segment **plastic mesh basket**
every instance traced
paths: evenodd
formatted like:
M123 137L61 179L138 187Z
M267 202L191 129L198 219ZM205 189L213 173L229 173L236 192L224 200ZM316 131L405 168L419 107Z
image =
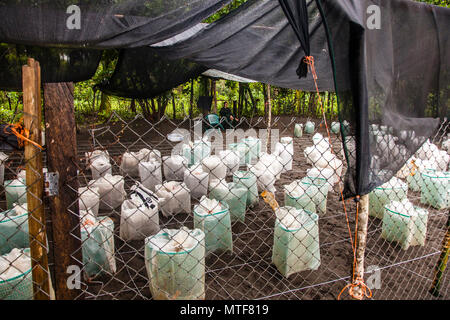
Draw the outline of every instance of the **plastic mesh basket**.
M4 184L6 198L7 206L8 209L12 209L14 204L14 203L21 204L27 203L27 191L25 181L22 179L18 179L14 180L6 180Z
M393 210L388 206L386 206L383 218L383 221L381 237L391 242L396 242L401 245L402 249L406 250L411 246L419 245L424 247L425 243L428 220L428 211L422 208L414 207L416 214L412 215L407 212L398 212Z
M14 248L25 248L29 247L28 217L28 213L17 216L8 217L8 213L12 212L12 209L4 212L0 213L0 256L9 252Z
M239 155L240 161L240 165L250 164L251 162L251 157L250 148L244 143L233 143L228 145L229 149L235 152Z
M232 239L231 220L228 205L224 202L220 202L221 207L221 211L216 213L206 214L199 213L198 209L199 205L194 206L194 227L203 231L205 235L205 241L206 253L217 251L233 251L233 246Z
M88 232L84 227L81 232L83 261L85 276L91 278L98 276L104 273L114 273L116 270L116 266L114 258L114 223L112 219L106 217L100 219L96 225Z
M327 180L323 178L318 177L312 178L314 177L305 177L301 179L301 183L307 186L307 193L311 195L313 201L316 206L317 212L320 216L321 215L325 214L327 209L327 199L329 188L329 184Z
M310 134L314 133L315 128L315 124L312 122L308 121L305 125L305 130L304 128L305 133Z
M261 150L261 140L257 138L252 137L249 137L242 139L242 143L243 143L249 148L250 158L250 162L252 159L256 159L260 156Z
M384 207L391 201L400 201L407 198L408 186L405 182L398 186L390 187L388 182L386 187L382 186L375 188L369 195L369 212L370 216L382 219L384 214L385 209Z
M303 133L303 125L301 124L295 124L294 131L294 137L302 137Z
M450 208L450 172L428 171L423 173L422 174L421 199L422 202L430 205L438 209L445 209Z
M258 192L257 179L253 172L247 171L238 171L233 174L233 181L236 185L237 186L241 186L247 189L247 206L252 206L258 203Z
M32 300L33 298L32 269L30 268L29 270L13 278L8 279L4 280L0 280L0 300ZM29 249L27 248L23 252L29 255Z
M211 189L209 195L211 199L215 199L219 201L223 201L227 203L230 213L232 221L236 221L245 222L245 218L247 197L247 188L240 185L236 185L235 183L228 183L226 188L224 187L216 187Z
M291 229L287 228L280 223L279 218L275 221L274 240L272 256L272 261L279 271L286 277L294 273L309 270L317 270L320 265L320 251L319 238L318 215L307 210L297 209L298 214L297 219L303 223L299 229Z
M314 199L314 194L311 194L312 189L304 188L305 192L302 195L298 196L294 196L284 185L284 205L287 207L293 207L297 209L304 209L310 212L314 212L315 213L317 209L316 206Z
M158 300L193 300L205 298L205 235L203 231L199 229L193 229L190 234L197 240L197 244L189 250L177 252L165 252L164 247L158 246L158 240L167 240L169 236L166 230L162 230L156 235L146 238L145 243L145 264L149 280L149 284L153 299Z

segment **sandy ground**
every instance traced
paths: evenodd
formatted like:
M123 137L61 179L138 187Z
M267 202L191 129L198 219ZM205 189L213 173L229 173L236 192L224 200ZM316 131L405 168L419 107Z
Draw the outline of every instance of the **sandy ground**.
M318 270L296 273L287 278L281 275L271 261L273 241L274 214L261 198L258 204L246 212L245 223L234 222L232 226L233 236L233 252L213 252L206 257L206 299L336 299L342 288L348 283L351 272L353 256L343 205L337 187L328 194L327 211L319 220L321 265ZM366 256L366 265L380 270L376 273L366 274L366 278L380 275L380 288L373 289L373 299L434 299L428 292L445 232L447 213L429 208L429 219L425 247L412 247L405 251L395 244L387 242L380 237L382 225L380 219L370 218ZM95 299L147 299L151 298L144 261L144 241L122 241L119 237L120 208L115 212L103 212L115 221L115 238L117 273L113 276L103 275L85 284L86 298ZM158 149L165 155L169 155L173 145L164 136L178 126L188 128L188 121L175 123L166 120L155 126L141 120L137 120L129 124L119 123L97 127L95 147L104 146L118 163L125 149L136 151L145 146ZM283 205L284 199L282 186L305 176L309 166L303 154L304 148L312 145L311 135L294 139L294 157L293 170L282 174L276 185L278 202ZM177 228L183 225L193 229L193 214L178 214L168 218L160 218L161 227ZM280 130L280 136L293 136L295 122L304 123L306 119L285 118L275 119L274 128ZM93 141L85 129L81 129L77 138L80 157L94 148ZM441 295L446 299L450 298L450 277L447 269L442 286ZM354 227L355 205L351 199L346 204L350 225ZM341 147L339 138L333 134L332 141L337 155ZM419 205L420 194L409 192L409 198ZM20 154L9 164L13 171L20 163ZM85 178L80 175L80 184L84 185L90 177L87 171ZM130 178L126 178L126 190L135 182ZM263 128L262 123L255 119L251 125ZM119 174L119 167L115 165L112 173ZM13 176L11 170L7 170L7 177ZM318 131L326 135L322 126ZM3 195L0 205L5 206Z

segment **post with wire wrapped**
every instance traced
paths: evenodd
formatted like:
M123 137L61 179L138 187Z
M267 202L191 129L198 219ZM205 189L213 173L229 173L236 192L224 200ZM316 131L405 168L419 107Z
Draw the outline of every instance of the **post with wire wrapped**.
M23 92L24 124L25 128L29 133L28 139L35 143L25 143L26 178L27 190L27 206L29 213L29 217L28 221L30 242L30 252L32 263L33 295L35 300L50 300L50 276L48 268L46 224L44 211L43 194L44 179L43 174L43 162L41 150L35 146L36 142L41 140L41 132L40 128L41 122L40 73L40 68L39 63L33 59L28 59L28 63L22 67L23 79Z

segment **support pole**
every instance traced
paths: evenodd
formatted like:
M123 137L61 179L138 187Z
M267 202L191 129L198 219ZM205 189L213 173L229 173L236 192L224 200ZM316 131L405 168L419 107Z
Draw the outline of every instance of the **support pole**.
M356 261L354 273L354 279L364 279L364 258L367 240L367 235L369 215L369 195L365 195L360 197L360 207L358 216L357 227L357 238L355 239L356 243ZM357 291L361 288L356 288Z
M173 112L173 120L176 120L176 110L175 97L173 91L171 93L172 102Z
M435 268L435 273L433 283L431 288L429 292L435 297L439 297L440 293L440 290L442 279L445 273L449 258L450 244L450 215L447 221L447 231L445 236L443 240L441 253L439 259Z
M34 299L39 300L50 300L50 293L47 250L46 221L45 217L43 197L44 178L43 173L43 163L41 150L36 146L30 143L25 143L26 180L27 192L28 223L30 243L30 252L32 263L32 274ZM28 59L28 63L22 67L23 79L23 96L24 126L29 132L29 139L39 144L41 143L41 131L40 127L42 118L41 113L40 70L39 62L32 59Z
M271 110L272 112L271 95L271 87L268 83L267 86L267 90L266 88L267 96L268 112L267 117L268 115L267 126L267 133L266 152L268 152L269 150L269 144L271 140L271 121L272 117ZM273 151L273 150L271 151L272 153Z
M194 91L194 79L191 79L190 96L190 101L189 114L189 118L192 119L193 115L193 107Z
M213 113L216 113L217 115L217 97L216 86L216 82L215 80L211 80L211 94L213 97Z
M81 271L82 261L79 212L78 205L77 152L75 121L73 95L74 83L44 83L45 126L48 166L49 173L58 173L59 177L57 194L49 197L54 247L55 281L56 299L69 300L82 298L82 292L79 286L73 284L73 274L68 271L70 265L72 271L77 265ZM73 285L68 286L69 282Z

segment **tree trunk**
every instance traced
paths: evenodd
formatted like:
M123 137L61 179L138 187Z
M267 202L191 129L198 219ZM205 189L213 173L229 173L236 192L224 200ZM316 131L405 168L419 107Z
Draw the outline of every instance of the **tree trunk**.
M173 113L173 120L176 120L176 109L175 98L173 92L171 92L172 99Z
M48 83L44 85L45 109L45 118L48 171L59 174L58 187L58 194L49 198L54 248L55 282L56 299L68 299L81 298L82 292L80 288L68 288L71 275L68 266L79 266L81 271L82 263L80 225L78 202L78 166L77 145L75 127L75 120L73 96L74 83Z
M264 120L267 124L268 116L268 103L267 94L266 85L264 84L262 84L263 89L264 103Z
M211 94L213 98L213 113L216 113L217 115L217 97L216 86L216 82L215 80L211 80Z
M133 113L135 114L137 113L136 110L135 99L132 99L130 104L130 108Z
M191 80L190 97L190 102L189 117L192 118L193 116L193 107L194 91L194 79Z

